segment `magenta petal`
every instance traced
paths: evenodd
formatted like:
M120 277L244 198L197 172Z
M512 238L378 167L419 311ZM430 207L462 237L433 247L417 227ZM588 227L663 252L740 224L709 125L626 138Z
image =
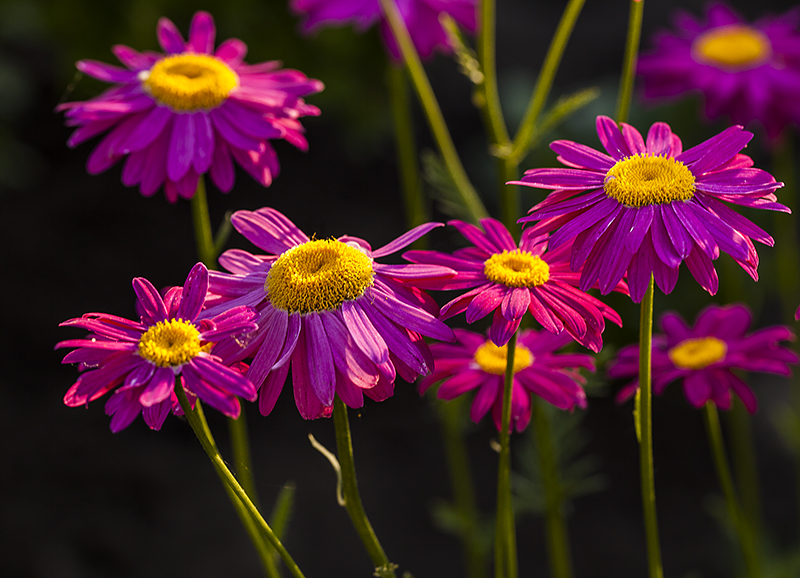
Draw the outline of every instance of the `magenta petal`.
M185 282L177 317L186 321L194 321L199 314L205 301L208 288L208 271L202 263L197 263L190 272Z
M683 387L686 398L695 408L701 408L705 403L711 399L712 391L712 387L708 380L708 376L702 372L691 373L684 378Z
M263 334L263 339L259 348L254 357L247 374L248 379L257 387L261 385L273 369L283 348L286 338L288 323L288 315L277 314L270 317L267 321L266 329Z
M195 156L196 130L194 118L195 114L177 114L173 122L167 161L167 175L170 180L175 181L181 180L187 173Z
M271 412L281 392L286 380L290 365L287 363L271 372L269 374L264 382L261 386L259 396L259 410L262 415L266 416Z
M142 408L142 416L146 424L153 430L160 430L164 422L172 407L172 401L168 399L163 402L155 404L152 406Z
M215 55L218 58L231 65L236 65L242 62L247 53L247 45L239 39L229 39L222 42L217 48Z
M435 228L444 226L444 223L431 222L418 226L403 234L384 246L372 251L372 257L377 258L392 254L405 247Z
M575 168L586 168L593 169L597 171L607 171L615 164L615 160L605 154L585 145L571 141L561 140L557 140L550 143L550 148L559 155L559 161Z
M657 122L652 125L647 134L647 150L650 154L660 156L668 156L672 148L672 138L673 134L670 127L667 123Z
M165 52L172 54L180 53L184 51L185 47L184 39L179 31L172 21L167 18L163 17L159 19L157 26L157 36L160 45Z
M76 63L76 68L80 71L99 80L110 83L124 83L136 80L137 74L136 72L92 60L81 60Z
M303 331L306 349L306 364L309 374L309 379L312 389L319 400L326 406L332 405L335 392L336 381L335 370L331 349L341 345L330 342L318 313L312 312L304 317Z
M477 320L487 315L501 305L505 294L509 290L505 286L494 284L489 286L481 292L477 293L470 303L466 310L466 317L467 323L473 323Z
M325 407L320 401L317 396L312 390L310 382L306 363L307 355L305 348L304 340L301 338L291 357L292 379L295 402L299 412L304 419L316 419L323 416Z
M598 116L596 120L596 130L602 144L608 153L616 160L631 156L633 154L614 120L606 116Z
M106 414L112 416L110 424L110 428L112 432L116 433L127 427L134 421L141 411L142 407L136 398L137 396L136 391L117 391L107 401L105 407Z
M496 345L501 347L507 344L519 327L522 318L510 320L505 318L498 308L494 313L489 333L491 341Z
M139 301L139 304L149 319L156 323L167 319L167 311L163 300L158 292L152 284L146 279L137 277L133 279L132 285Z
M193 160L193 165L194 169L198 174L202 174L208 171L212 163L214 151L214 134L210 119L206 113L201 111L193 114L194 120L195 138Z
M212 54L214 50L215 32L216 32L213 17L207 12L203 11L199 11L194 14L190 26L188 46L186 46L187 50L205 54Z
M175 375L170 367L160 367L155 369L153 375L139 397L139 402L142 406L147 407L157 404L169 398L175 384Z
M503 316L508 320L518 320L523 316L529 305L531 300L530 291L527 287L517 287L508 291L503 299L500 310Z
M345 301L342 305L341 309L344 320L356 345L374 362L377 364L385 363L389 358L389 351L383 338L376 330L366 314L359 304L353 301Z
M180 115L174 115L170 109L164 106L156 106L140 121L125 141L119 152L124 153L128 153L137 151L146 148L157 139L165 128L172 117Z
M226 193L232 189L235 177L234 166L229 147L225 141L219 136L215 136L215 142L212 163L210 167L210 175L212 180L219 190Z

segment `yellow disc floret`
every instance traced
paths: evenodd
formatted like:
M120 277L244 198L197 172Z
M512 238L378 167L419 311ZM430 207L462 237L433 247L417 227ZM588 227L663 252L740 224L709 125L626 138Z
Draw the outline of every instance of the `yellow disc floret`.
M680 368L697 370L702 369L724 358L727 352L727 346L725 342L714 337L705 337L701 338L693 338L684 340L668 351L668 355L673 364Z
M360 297L373 283L373 269L371 259L361 250L353 245L332 239L326 240L313 240L297 246L282 254L271 267L265 285L265 289L274 307L293 313L304 313L333 310L339 307L343 302Z
M139 355L160 367L176 367L186 363L205 349L201 346L200 334L197 328L189 322L177 318L159 322L148 329L139 339L138 348Z
M695 189L695 177L683 163L672 158L647 154L637 154L618 161L606 174L604 188L607 195L628 206L639 207L658 204L665 204L675 201L685 201L694 197Z
M238 86L239 79L236 73L220 60L212 56L200 54L185 53L166 57L156 62L150 70L141 75L142 85L153 97L177 111L193 111L199 109L213 109L225 101L232 90Z
M479 365L482 370L488 373L499 375L504 375L506 370L507 362L508 346L506 345L499 347L489 340L488 340L476 350L474 357L475 362ZM516 373L532 365L534 358L529 349L519 345L515 347L514 355L513 372Z
M692 47L693 56L698 61L724 69L735 70L743 70L756 67L769 59L772 53L771 43L765 34L748 26L735 24L711 29L698 36Z
M518 249L510 251L505 250L501 253L494 254L484 262L484 274L490 281L503 284L509 287L535 287L545 284L549 279L550 272L549 265L538 256L534 256L529 252Z

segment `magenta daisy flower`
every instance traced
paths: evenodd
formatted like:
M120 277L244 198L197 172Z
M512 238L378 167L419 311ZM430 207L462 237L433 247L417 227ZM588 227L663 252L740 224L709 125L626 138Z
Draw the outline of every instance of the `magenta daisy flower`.
M475 246L457 250L451 255L435 251L408 251L402 256L409 261L449 267L458 273L453 277L441 279L437 284L428 286L439 290L456 289L471 289L441 308L440 316L445 319L466 311L466 320L470 324L494 311L489 336L497 346L504 346L517 330L526 310L546 329L555 334L565 331L578 342L596 352L601 349L604 317L621 326L621 319L615 311L594 297L576 288L579 275L569 269L569 244L552 251L547 251L547 235L535 236L528 230L524 231L519 247L502 223L489 217L480 221L484 231L473 225L457 220L448 222ZM625 284L620 283L619 290L628 293Z
M555 230L548 244L554 250L572 239L571 268L576 271L583 266L579 286L584 291L599 282L602 294L610 292L625 275L632 299L637 303L642 300L652 274L663 293L670 293L677 282L679 267L683 261L701 286L713 295L718 289L718 278L712 262L723 250L731 256L757 281L758 257L752 240L771 246L774 240L766 232L730 208L727 204L786 212L791 209L777 203L774 191L783 185L765 171L754 168L751 158L739 153L754 135L738 126L731 127L695 147L683 151L681 142L666 123L653 123L645 141L635 127L622 123L622 131L612 119L601 115L597 119L597 133L608 155L573 141L554 141L550 147L559 155L558 160L570 168L545 168L529 170L518 184L545 189L556 189L519 222L542 221L532 228L536 234Z
M199 262L190 272L183 287L171 288L163 299L150 282L143 278L135 278L132 284L138 300L137 307L143 314L138 322L103 313L89 313L61 324L86 329L91 332L87 338L62 341L55 348L78 348L65 356L63 363L78 363L81 375L64 397L65 404L71 407L84 405L117 388L106 404L106 413L112 416L110 429L115 432L125 429L141 412L148 427L158 430L171 409L180 413L174 391L176 377L180 376L183 387L192 400L196 397L228 416L238 417L240 408L237 396L253 401L256 397L256 387L238 372L222 364L218 357L209 353L213 345L224 338L255 331L257 313L250 307L233 307L210 319L198 320L208 288L208 270Z
M452 47L439 19L440 13L446 13L469 32L474 32L476 28L477 0L409 0L402 2L397 2L397 6L418 52L421 57L430 57L436 49L447 53L451 51ZM313 32L325 26L351 23L360 31L368 28L380 19L383 39L392 57L396 60L402 60L400 52L388 23L382 17L382 10L379 0L291 0L290 5L292 10L303 17L302 29L306 32Z
M587 380L578 372L579 366L594 372L595 368L591 355L574 353L558 354L554 352L572 341L566 334L554 335L550 333L525 330L520 333L514 355L512 394L511 428L519 432L526 428L531 418L531 395L535 394L558 408L572 411L575 407L586 408L586 396L582 387ZM478 423L490 409L497 429L501 429L504 381L507 362L508 345L500 346L476 333L461 329L455 329L457 344L435 344L431 346L436 365L432 373L421 380L419 386L422 393L435 383L443 381L436 395L441 399L451 400L473 389L477 389L470 413L471 420Z
M712 305L700 313L693 328L689 327L677 313L666 313L659 322L664 335L654 335L652 355L653 392L661 394L669 383L682 378L685 396L692 405L699 408L710 400L723 410L731 407L731 390L740 398L750 413L756 412L757 402L752 391L733 370L754 371L788 376L792 373L788 365L797 363L800 357L779 342L794 339L794 333L786 326L773 326L748 334L752 319L749 309L741 304L722 307ZM608 372L610 378L623 378L639 376L639 345L632 345L624 348ZM622 389L618 395L618 402L633 396L638 387L638 379Z
M68 145L72 147L109 130L88 158L87 171L92 174L103 172L127 155L121 181L127 186L138 185L142 195L151 196L164 184L165 195L170 202L194 196L199 176L207 172L216 186L223 192L231 191L234 181L234 160L262 185L269 186L279 171L277 156L269 140L282 138L304 151L307 147L299 117L319 114L319 109L304 103L301 97L321 91L324 85L295 70L281 70L278 61L252 65L243 62L248 47L238 39L227 39L214 51L215 27L211 14L199 11L192 18L188 43L169 19L159 19L157 30L158 40L166 55L150 52L141 53L119 44L111 49L126 69L90 60L79 61L76 66L81 72L115 85L90 101L63 103L56 110L66 110L66 124L78 127L69 138Z
M800 10L795 9L780 17L766 17L750 25L725 4L717 2L707 7L706 22L699 21L688 13L680 12L675 20L676 33L662 33L655 38L656 47L653 52L640 56L637 69L644 82L644 97L659 99L679 96L694 91L701 92L705 101L705 115L712 120L726 114L734 123L745 125L756 119L763 124L770 138L775 138L788 123L800 121Z
M345 236L337 239L311 239L276 209L264 208L254 211L237 211L230 220L235 228L256 246L270 254L257 256L241 250L228 250L219 261L232 274L212 272L210 278L211 307L203 315L213 315L234 305L251 305L259 311L258 329L242 350L235 339L228 339L213 351L230 363L253 356L247 377L260 388L259 409L265 416L272 410L291 367L296 406L306 420L329 415L336 394L350 407L362 407L364 394L378 402L392 395L396 374L410 382L428 373L434 364L423 336L452 341L454 332L435 317L436 303L419 289L455 272L436 265L388 265L375 262L376 258L385 257L401 249L442 223L422 224L375 251L361 238Z

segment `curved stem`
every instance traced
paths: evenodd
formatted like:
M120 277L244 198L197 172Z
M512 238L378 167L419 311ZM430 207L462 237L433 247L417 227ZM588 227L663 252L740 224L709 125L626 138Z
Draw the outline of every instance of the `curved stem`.
M641 29L643 14L644 0L631 0L623 70L620 83L616 114L616 119L618 123L626 122L628 118L631 104L637 60L638 49L640 43Z
M515 165L519 164L527 153L529 149L536 122L543 109L549 95L554 79L575 24L584 4L585 0L569 0L560 21L549 47L533 93L520 126L514 138L513 145L509 157Z
M548 417L541 399L533 397L533 419L541 473L544 489L546 506L547 541L550 554L551 575L555 578L572 578L572 569L569 548L569 541L563 507L563 496L559 476L557 460L552 443Z
M347 413L347 407L337 394L334 399L333 415L337 444L337 451L339 463L341 467L342 483L346 509L356 530L376 569L377 575L396 577L394 566L389 560L374 531L365 513L358 489L355 469L351 435Z
M647 290L641 303L639 352L640 350L639 377L640 384L639 393L639 405L636 417L640 434L640 466L641 490L647 545L649 574L650 578L663 578L655 500L654 475L652 445L652 399L651 376L652 336L654 283L652 274Z
M468 178L458 155L442 114L419 57L403 20L400 15L394 0L380 0L384 14L397 42L407 66L416 91L432 132L445 164L461 197L464 207L476 222L480 219L487 217L488 213Z
M479 33L477 41L477 54L483 75L482 87L485 98L485 113L487 126L493 144L499 147L507 147L511 144L500 103L497 80L495 51L496 39L496 26L495 22L496 10L495 0L480 0L480 9Z
M196 245L199 258L208 269L212 270L217 268L216 264L217 254L211 227L205 186L202 174L198 179L198 183L196 191L190 202L194 228Z
M518 333L514 333L507 345L507 362L504 383L500 439L500 453L498 467L497 507L497 516L495 540L495 572L496 578L517 578L517 565L515 524L510 485L511 460L510 455L510 439L514 360Z
M730 516L741 546L749 578L758 578L762 576L752 529L743 513L736 494L730 469L724 447L717 409L715 404L710 401L705 404L705 420L711 448L718 477L724 493Z
M288 552L280 542L230 470L226 466L209 431L198 402L196 409L191 408L178 378L174 390L186 418L204 450L211 461L229 494L233 498L232 502L248 532L253 527L257 528L257 533L267 539L280 555L290 572L296 578L304 578L303 574ZM266 567L268 563L262 552L266 552L266 557L275 565L271 555L252 534L250 535Z

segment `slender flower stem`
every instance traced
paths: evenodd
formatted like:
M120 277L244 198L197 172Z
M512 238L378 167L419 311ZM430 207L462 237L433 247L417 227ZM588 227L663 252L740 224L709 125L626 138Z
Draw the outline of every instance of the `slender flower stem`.
M255 504L258 505L258 498L255 485L255 481L252 469L252 464L249 440L247 430L247 423L245 415L245 409L243 406L237 419L228 418L229 433L231 440L231 444L233 451L236 476L242 486Z
M731 519L738 536L749 578L761 578L761 574L755 541L752 529L743 513L736 494L730 469L724 447L717 409L715 404L710 401L705 404L705 420L716 470L727 504Z
M496 24L495 26L496 8L495 0L480 0L479 33L477 41L477 55L484 78L482 86L486 104L484 108L488 130L493 144L499 147L507 147L511 144L510 139L501 108L497 80L495 56Z
M377 575L384 577L396 577L394 566L389 560L374 531L365 513L358 489L355 469L351 435L347 413L347 407L337 395L334 400L333 416L337 443L337 453L341 470L343 490L346 508L353 524L376 569Z
M555 578L572 578L572 568L569 549L569 541L563 507L563 495L559 476L557 460L552 443L548 417L542 402L534 396L533 401L533 419L541 473L544 488L546 507L547 541L550 554L551 575Z
M236 510L255 545L265 566L274 564L271 554L259 538L263 535L279 554L294 578L304 578L303 574L288 552L273 532L260 513L224 462L210 433L199 403L192 410L179 379L176 383L174 390L186 418L199 441L214 466L226 489ZM274 573L268 572L269 576L279 576L275 568Z
M649 574L649 578L663 578L655 500L652 433L652 402L651 369L653 312L654 281L652 274L647 290L641 303L639 352L640 350L639 379L639 406L636 416L640 438L640 468L641 490L647 545Z
M510 484L511 461L510 452L510 439L514 360L518 333L514 333L507 345L507 363L504 384L500 439L500 452L498 468L497 507L497 516L495 540L495 578L518 578L517 563L515 524Z
M727 430L729 435L732 458L733 471L735 475L735 483L739 490L742 506L742 513L746 518L755 536L761 535L762 520L761 511L760 488L758 477L758 467L751 418L744 405L738 398L734 398L732 410L727 413Z
M549 95L554 79L575 24L584 4L585 0L569 0L560 21L549 47L533 93L522 122L514 138L509 158L515 166L519 164L528 152L536 123Z
M633 91L638 51L640 42L644 3L644 0L631 0L623 71L620 83L616 114L616 119L618 123L627 121L629 114Z
M434 137L445 164L462 199L463 206L470 214L474 221L487 217L488 213L466 174L446 125L440 108L416 50L394 0L380 0L383 11L406 63L414 86Z

